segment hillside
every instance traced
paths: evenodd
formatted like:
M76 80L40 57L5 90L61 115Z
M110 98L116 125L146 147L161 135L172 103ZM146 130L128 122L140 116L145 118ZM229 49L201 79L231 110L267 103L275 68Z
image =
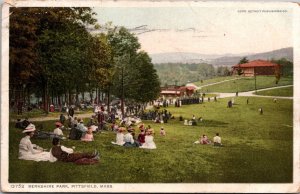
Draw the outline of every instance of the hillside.
M155 64L170 63L208 63L214 65L226 65L231 66L237 64L239 60L243 57L247 57L249 60L262 59L268 60L275 59L285 58L289 60L289 61L293 61L293 48L291 47L287 47L289 48L284 48L268 52L251 54L250 53L230 54L225 54L221 55L213 54L209 55L198 53L177 52L169 53L164 53L150 54L151 59L152 57L152 62Z
M255 54L249 55L243 55L231 57L222 57L211 60L210 63L214 65L227 65L231 66L237 64L242 57L247 57L249 61L253 60L260 59L268 60L285 58L289 60L289 61L293 61L293 48L291 47L287 48L285 48L268 52Z

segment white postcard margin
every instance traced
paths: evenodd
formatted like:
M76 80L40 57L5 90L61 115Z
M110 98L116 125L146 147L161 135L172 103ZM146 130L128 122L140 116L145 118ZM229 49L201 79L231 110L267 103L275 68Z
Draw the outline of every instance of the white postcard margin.
M1 51L1 114L1 190L4 192L92 192L167 192L165 193L176 192L180 193L185 192L232 192L271 193L300 193L300 188L300 121L300 56L300 4L295 3L277 2L214 2L176 1L172 2L166 1L91 1L69 1L65 0L61 1L11 1L7 0L2 6ZM100 6L113 7L131 7L142 6L146 7L161 6L176 6L180 7L183 4L190 4L190 6L196 6L211 7L218 6L227 7L242 6L247 8L265 5L272 7L276 7L280 6L287 7L292 7L294 15L293 19L294 57L294 123L293 168L293 183L289 184L124 184L104 183L78 184L74 183L64 184L57 183L53 184L38 184L34 183L30 184L18 183L10 184L8 181L8 171L9 163L8 159L9 153L8 141L9 137L8 129L9 117L8 101L9 97L9 65L9 33L8 28L9 22L9 7L13 6L34 7L57 7L61 6L94 7Z

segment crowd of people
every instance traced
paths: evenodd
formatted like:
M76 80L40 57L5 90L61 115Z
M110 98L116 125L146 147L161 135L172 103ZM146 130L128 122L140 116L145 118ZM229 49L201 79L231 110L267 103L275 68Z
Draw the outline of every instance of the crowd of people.
M42 126L37 129L35 125L26 118L22 121L18 119L14 127L22 129L25 135L21 140L19 146L19 159L39 161L48 161L53 162L57 161L68 162L73 162L77 164L94 164L99 162L100 157L98 151L94 151L94 153L77 153L74 151L75 147L68 148L60 144L61 142L67 139L88 142L95 141L94 134L97 133L101 133L105 130L110 130L116 133L115 141L111 141L112 144L127 147L133 147L147 149L157 149L156 145L154 141L154 137L155 133L153 128L149 126L146 127L142 122L142 120L151 120L156 123L168 123L168 119L176 119L171 113L165 109L155 108L153 110L143 111L140 115L141 119L138 117L129 116L125 115L125 117L117 113L117 109L113 109L110 112L106 111L104 107L100 105L101 106L95 106L93 113L86 123L84 122L83 118L75 116L75 112L74 107L71 106L66 108L67 114L60 114L59 118L54 124L52 132L48 130L44 131ZM218 132L211 142L204 133L195 143L203 144L212 144L215 146L223 146ZM50 139L52 142L52 147L49 151L36 145L31 143L31 138L46 139ZM175 106L179 106L189 104L197 104L203 102L198 98L187 98L174 101ZM183 120L182 116L179 117L180 121L184 121L184 125L197 125L197 122L203 122L202 116L197 119L194 114L190 120ZM162 126L159 133L162 136L166 136L166 132ZM170 103L169 101L164 101L162 106L168 107ZM128 108L129 113L133 111L132 108Z

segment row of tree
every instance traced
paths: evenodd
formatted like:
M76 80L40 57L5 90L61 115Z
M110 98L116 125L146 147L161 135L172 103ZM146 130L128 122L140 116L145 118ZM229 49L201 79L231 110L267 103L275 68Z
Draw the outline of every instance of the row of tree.
M214 67L213 65L204 63L187 64L179 63L166 63L164 64L155 64L154 66L157 71L158 74L161 81L162 85L178 84L180 85L185 84L189 82L195 82L201 80L208 79L217 76L228 76L231 74L230 67L226 66L222 66Z
M18 106L18 104L27 102L29 104L30 95L34 94L42 99L44 109L48 112L49 104L55 101L60 105L64 102L71 104L79 103L79 94L84 95L85 92L92 94L96 91L98 100L100 97L100 91L107 94L108 106L110 100L109 96L113 95L122 99L127 99L139 103L144 103L157 98L160 90L160 85L159 80L150 58L146 52L140 50L140 44L137 38L124 27L117 27L107 23L105 26L100 26L95 18L91 8L52 8L11 8L10 13L9 56L10 100L12 106ZM101 33L92 33L87 29L94 28L98 29ZM77 96L73 102L73 95Z

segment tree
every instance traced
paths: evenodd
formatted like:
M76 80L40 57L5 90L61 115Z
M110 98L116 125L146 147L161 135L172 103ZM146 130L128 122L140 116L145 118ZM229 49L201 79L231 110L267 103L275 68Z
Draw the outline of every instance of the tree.
M270 61L273 63L279 64L281 68L281 72L283 76L293 76L293 62L290 61L285 58L282 58L277 60L274 59Z
M239 61L238 65L239 64L237 71L237 73L239 76L243 74L244 73L242 69L241 67L240 69L240 65L243 64L247 63L250 61L246 58L248 57L244 57Z
M15 76L9 76L12 78L11 83L13 85L18 81L23 85L29 82L37 94L42 90L44 106L46 112L48 107L49 93L58 97L68 90L70 94L75 88L77 91L85 89L86 73L84 70L88 69L85 62L90 61L86 51L91 35L86 31L86 26L95 24L96 20L93 17L94 14L90 8L47 8L12 8L12 13L10 19L11 24L10 27L10 73L14 73ZM78 82L78 77L85 81Z
M250 61L246 58L248 57L243 57L239 62L238 64L244 64L249 62Z

